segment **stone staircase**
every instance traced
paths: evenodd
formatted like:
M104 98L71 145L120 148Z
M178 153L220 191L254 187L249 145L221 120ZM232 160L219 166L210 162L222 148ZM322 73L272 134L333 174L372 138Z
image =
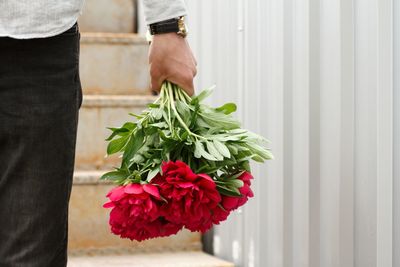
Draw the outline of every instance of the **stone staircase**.
M104 140L110 132L105 127L120 125L124 122L132 119L128 112L140 112L146 105L154 100L149 89L149 74L147 61L148 45L145 38L134 33L136 26L136 6L134 0L86 0L84 11L79 21L81 33L81 55L80 72L84 95L84 99L80 112L76 157L76 167L70 203L69 230L69 267L115 266L126 267L150 266L203 267L225 267L233 265L201 252L201 234L184 231L172 237L156 239L143 242L134 242L114 236L110 232L108 224L108 211L101 206L106 200L105 195L114 185L99 181L100 175L118 164L118 157L105 158L106 144Z

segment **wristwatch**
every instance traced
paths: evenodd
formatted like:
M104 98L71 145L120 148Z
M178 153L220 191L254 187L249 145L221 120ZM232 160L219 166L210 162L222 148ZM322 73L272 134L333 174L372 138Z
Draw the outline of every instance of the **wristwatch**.
M149 41L152 41L148 38L158 34L159 34L175 32L176 33L180 36L184 38L188 35L188 31L186 25L184 21L184 16L181 16L181 17L169 19L167 20L155 23L149 25L148 35L147 36Z

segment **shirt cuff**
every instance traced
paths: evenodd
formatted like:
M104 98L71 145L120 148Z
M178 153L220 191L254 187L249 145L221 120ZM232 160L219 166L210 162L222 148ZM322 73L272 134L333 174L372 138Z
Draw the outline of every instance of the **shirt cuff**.
M187 16L187 11L186 6L184 0L143 0L143 5L145 20L147 25L158 22L181 16Z

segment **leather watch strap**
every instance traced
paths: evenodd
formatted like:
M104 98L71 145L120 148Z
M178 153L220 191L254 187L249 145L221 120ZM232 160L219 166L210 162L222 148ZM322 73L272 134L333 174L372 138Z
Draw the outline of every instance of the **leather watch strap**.
M149 25L150 34L152 35L165 33L176 32L174 33L179 32L179 30L178 19L171 19L164 21L155 23Z

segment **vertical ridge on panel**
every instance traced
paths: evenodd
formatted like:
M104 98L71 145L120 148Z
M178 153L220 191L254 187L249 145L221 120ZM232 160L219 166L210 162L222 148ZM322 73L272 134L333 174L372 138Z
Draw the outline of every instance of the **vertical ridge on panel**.
M310 267L320 267L320 253L321 249L320 242L320 172L320 108L320 22L321 18L320 13L320 0L310 0L310 19L309 32L310 36L309 41L310 48L309 52L310 76L310 90L309 94L310 112L309 124L310 142L309 146L310 160L309 167L310 177L309 186L310 193L309 208L309 223L310 242L309 263Z
M400 266L400 1L393 1L394 9L393 7L394 33L394 52L394 71L393 69L394 77L394 85L393 89L394 97L393 105L394 111L394 129L393 133L394 137L394 145L393 147L394 151L393 172L394 170L393 193L394 198L393 201L393 210L394 214L393 223L394 238L393 243L393 267Z
M356 267L376 267L377 259L377 220L376 216L377 204L376 192L377 188L377 168L376 164L377 146L377 85L378 61L377 46L378 42L377 38L377 6L378 0L355 0L355 176L354 185L355 191L354 208L355 212L354 223L354 259Z
M341 169L340 162L341 152L340 148L341 140L341 86L340 82L341 78L341 64L340 55L341 51L340 20L340 0L321 0L320 12L321 12L320 36L321 48L320 66L321 70L320 114L321 118L320 125L321 129L320 136L320 197L320 243L321 247L320 254L320 265L326 267L335 267L339 266L339 211L340 181Z
M215 7L216 5L214 0L204 0L198 1L201 8L201 21L199 22L201 31L199 34L203 37L199 39L199 46L201 49L201 60L198 71L203 76L202 80L201 89L202 90L211 86L215 83L215 53L214 45L217 40L213 38L216 29L214 27L215 20L212 18L216 18ZM206 13L207 15L207 19L204 19Z
M244 127L260 134L260 123L263 117L265 110L262 106L262 101L259 96L261 85L259 81L260 75L260 59L259 55L260 49L260 30L261 26L259 14L259 0L255 1L244 1L243 14L243 28L238 30L243 32L243 39L244 43L243 49L244 53L243 72L244 77L243 94L243 100L244 102L243 109L245 109L243 116ZM259 244L260 226L260 212L264 212L262 203L260 203L260 194L262 194L260 186L260 180L265 179L264 175L268 170L268 166L257 164L251 164L252 173L254 177L252 184L253 191L255 195L254 198L249 200L248 205L243 207L243 233L241 254L243 267L255 267L262 266L259 262L259 255L262 251Z
M240 109L236 115L242 120L241 110L244 110L245 108L240 101L241 90L243 89L239 78L242 74L237 72L240 62L239 53L237 26L239 22L238 9L238 0L233 1L223 0L225 7L225 13L220 19L225 21L218 22L222 25L212 29L219 34L221 39L225 39L227 41L221 41L223 45L223 52L216 54L215 64L218 68L217 73L223 76L216 79L220 82L213 95L213 101L216 106L224 102L234 102L238 104ZM223 222L221 226L215 226L215 243L219 244L219 249L215 251L216 255L234 262L239 265L242 258L241 251L242 234L243 230L242 216L239 210L230 214L229 220ZM202 34L202 38L207 38L212 42L212 35L205 36L206 31ZM215 1L210 1L214 8L216 5ZM220 26L226 26L225 28Z
M237 60L236 64L232 66L232 74L236 74L236 91L235 93L237 97L236 102L242 109L238 110L236 114L240 121L244 121L244 116L246 109L245 103L243 98L244 94L245 87L244 80L244 38L243 34L244 14L244 0L237 0L235 12L236 12L236 22L234 29L243 29L240 31L236 30L232 40L237 44L237 48L235 52L235 57ZM229 222L232 228L231 237L231 241L230 245L231 249L231 257L234 263L239 266L243 266L243 234L244 230L243 224L244 218L243 211L243 207L241 207L233 213L233 221Z
M261 132L271 140L271 148L276 158L269 163L269 167L265 181L261 186L265 189L261 202L266 204L266 211L261 220L261 224L265 228L260 241L265 245L265 251L262 255L261 264L266 267L281 267L283 264L283 173L284 166L283 141L284 130L283 125L283 102L284 104L283 94L283 1L279 0L270 0L266 1L262 1L263 6L262 9L265 10L265 32L262 37L265 44L265 48L262 52L261 56L263 60L262 64L266 71L262 78L262 84L266 87L261 93L261 97L264 101L265 109L265 123L263 123Z
M309 0L297 0L293 2L294 7L293 11L293 103L293 194L293 266L300 267L309 267L309 227L309 171L309 73Z
M392 0L380 0L377 2L378 8L378 61L377 108L377 156L377 233L377 267L390 267L392 264L392 244L393 226L392 222L393 216L393 194L392 194L393 180L393 112L392 100L393 96L393 31Z
M342 103L341 108L341 153L340 196L340 227L339 231L340 241L340 249L339 253L340 257L340 262L339 266L353 266L354 260L354 240L353 236L354 226L354 107L354 43L354 0L341 0L341 67L341 99Z
M283 191L284 197L284 232L284 256L283 258L285 267L293 267L293 162L295 159L293 153L293 104L293 29L294 25L293 21L294 9L294 0L284 0L284 8L285 12L284 19L284 52L283 56L284 64L284 76L283 80L284 86L284 101L283 105L284 119L284 138L283 143L284 171L284 193Z
M230 73L226 71L228 64L229 53L230 45L230 41L227 36L229 31L228 30L231 26L229 22L229 14L227 11L226 0L222 0L218 1L214 1L213 7L214 9L215 19L218 19L218 23L214 23L212 27L212 31L213 33L211 38L209 41L213 43L212 49L215 50L214 55L214 68L213 70L214 80L217 90L216 89L211 97L214 106L218 106L221 102L217 100L223 98L224 92L230 90L229 84ZM226 100L232 101L232 99L228 99Z

